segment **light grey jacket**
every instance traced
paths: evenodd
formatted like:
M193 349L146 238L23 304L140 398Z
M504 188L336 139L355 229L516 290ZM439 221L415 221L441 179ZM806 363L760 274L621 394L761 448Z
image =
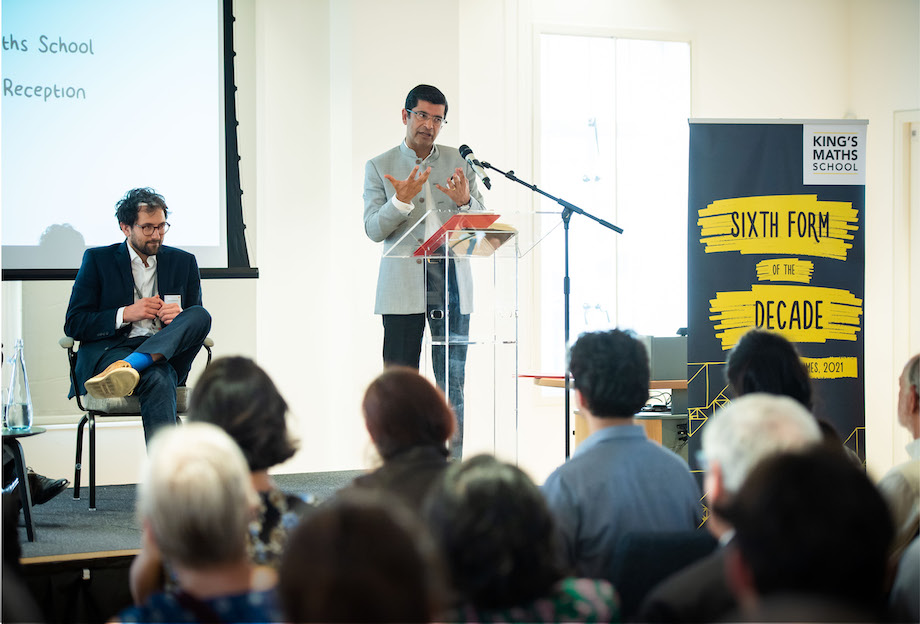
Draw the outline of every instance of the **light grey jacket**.
M364 221L366 233L371 240L384 243L383 255L430 209L435 210L428 218L435 218L438 227L454 214L463 211L483 211L484 207L472 169L455 148L435 145L430 155L422 161L403 141L398 146L368 161L365 168L364 193ZM425 274L423 260L416 258L399 258L383 256L380 263L375 306L375 314L413 314L426 312ZM426 186L412 201L414 209L405 216L392 202L395 192L393 187L384 177L385 173L404 181L417 164L421 173L430 165L432 170ZM460 208L445 194L436 188L435 183L444 186L457 167L462 167L469 181L471 200L469 207ZM468 260L458 259L456 263L461 313L468 314L472 312L472 279ZM424 232L420 231L416 247L424 242Z

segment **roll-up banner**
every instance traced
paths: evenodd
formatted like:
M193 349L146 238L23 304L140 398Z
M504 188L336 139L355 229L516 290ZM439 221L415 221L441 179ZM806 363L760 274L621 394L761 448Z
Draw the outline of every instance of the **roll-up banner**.
M703 429L709 416L731 399L725 375L725 359L732 346L753 326L780 333L796 344L811 375L815 398L814 415L831 423L846 444L864 460L864 340L866 120L753 121L690 120L688 283L688 346L689 460L696 470Z

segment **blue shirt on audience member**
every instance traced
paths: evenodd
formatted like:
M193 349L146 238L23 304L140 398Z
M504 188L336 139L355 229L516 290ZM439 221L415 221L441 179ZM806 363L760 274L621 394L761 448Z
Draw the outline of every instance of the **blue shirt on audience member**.
M264 590L197 601L203 606L194 609L182 604L175 594L158 593L151 596L145 605L129 607L118 614L116 620L123 623L156 623L189 624L207 621L215 621L227 623L262 623L279 622L283 620L275 590Z
M628 532L673 531L692 530L698 528L702 513L699 489L685 461L673 452L648 439L642 426L636 423L609 427L594 433L581 443L569 460L550 475L542 488L557 522L566 560L578 576L592 578L609 578L616 544L619 538Z

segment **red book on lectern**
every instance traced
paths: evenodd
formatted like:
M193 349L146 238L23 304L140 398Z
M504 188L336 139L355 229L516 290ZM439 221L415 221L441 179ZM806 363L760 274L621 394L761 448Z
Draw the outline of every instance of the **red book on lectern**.
M461 213L453 216L426 241L413 255L418 256L430 255L445 244L451 232L464 229L477 230L487 229L499 218L499 214L469 213Z

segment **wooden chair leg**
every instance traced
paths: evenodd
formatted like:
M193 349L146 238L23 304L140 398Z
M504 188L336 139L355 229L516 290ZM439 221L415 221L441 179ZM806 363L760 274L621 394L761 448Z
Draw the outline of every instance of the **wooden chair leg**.
M81 476L82 466L83 440L84 428L87 423L88 419L85 413L81 419L78 425L76 445L74 481L74 492L73 497L75 501L80 499Z

